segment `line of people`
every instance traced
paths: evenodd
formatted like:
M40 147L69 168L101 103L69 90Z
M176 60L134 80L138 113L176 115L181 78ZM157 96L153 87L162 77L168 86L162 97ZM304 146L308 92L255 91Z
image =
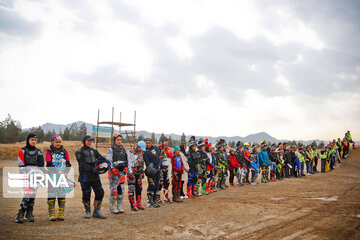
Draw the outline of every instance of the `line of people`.
M318 153L315 145L303 146L290 146L285 143L271 144L264 140L259 144L253 144L237 142L234 149L230 149L225 140L220 138L214 146L206 139L196 139L192 136L187 143L180 146L175 145L172 152L168 146L168 138L164 137L160 139L161 144L157 147L149 137L143 141L139 141L134 149L126 151L122 143L122 138L121 134L115 134L112 140L113 144L108 150L106 159L92 145L93 139L88 135L83 138L83 146L75 152L79 167L79 177L82 193L82 200L85 210L84 218L91 218L91 192L95 193L94 206L92 216L96 218L105 218L101 210L104 194L100 174L107 173L110 187L109 202L110 212L114 214L123 213L123 202L125 191L125 183L128 182L128 200L133 211L144 210L145 208L142 204L142 182L146 174L148 180L147 197L147 208L159 208L165 203L182 202L184 198L193 198L212 193L228 187L226 183L229 176L230 186L243 186L247 184L256 185L258 174L262 175L261 182L265 183L291 177L305 177L305 165L307 176L317 172L318 159L321 161L321 172L326 172L334 169L335 164L348 156L351 143L355 145L348 130L343 140L332 141ZM43 167L45 163L42 152L36 147L37 139L36 134L28 134L26 146L19 150L18 163L21 173L29 173L33 168ZM58 173L67 174L71 166L68 152L63 148L61 136L55 134L51 139L50 147L46 152L46 168L54 167ZM65 195L64 191L55 191L49 188L48 207L48 221L64 220ZM30 196L25 193L15 220L18 223L34 221L33 209L36 193ZM172 188L172 200L169 195L170 175ZM58 209L55 215L55 204L58 198ZM162 191L164 203L160 197Z

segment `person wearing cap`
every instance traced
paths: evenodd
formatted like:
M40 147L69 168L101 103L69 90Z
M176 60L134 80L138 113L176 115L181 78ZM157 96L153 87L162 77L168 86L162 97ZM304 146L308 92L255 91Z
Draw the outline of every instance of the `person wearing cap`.
M26 146L19 150L17 160L19 168L20 174L26 174L34 171L39 173L39 168L44 166L44 160L43 155L40 149L36 148L37 141L37 137L34 133L30 133L27 137ZM24 220L28 222L34 222L33 208L34 208L36 193L36 189L32 189L32 194L31 194L24 190L24 196L21 202L20 207L15 219L15 223L23 223Z
M276 152L276 149L274 145L270 147L270 153L268 154L269 156L271 166L270 175L270 180L272 181L276 181L275 177L276 175L278 160Z
M124 212L123 206L123 202L125 187L126 177L128 169L128 156L124 147L122 143L122 137L119 133L115 133L112 140L112 146L108 149L107 154L107 160L109 160L111 164L110 172L109 170L108 174L110 191L109 196L109 204L110 212L116 214Z
M62 145L62 139L60 135L54 135L51 139L51 143L50 147L46 152L45 156L46 162L46 166L48 171L53 174L52 177L58 178L62 174L67 174L70 170L71 165L68 152ZM59 221L65 220L64 212L65 204L65 193L59 188L55 188L49 185L48 190L48 220L50 221L61 220ZM56 197L58 201L58 210L55 216L55 207Z
M286 143L284 143L283 146L284 152L285 170L285 176L286 178L290 178L291 176L295 176L296 173L295 168L296 165L294 161L290 150L290 146Z
M77 149L75 155L78 162L79 170L79 174L78 181L80 182L82 191L82 201L84 205L85 211L84 218L88 219L91 218L91 207L90 203L91 199L91 191L93 190L95 194L94 206L93 217L102 219L106 217L99 211L101 207L104 194L104 190L102 186L98 171L95 167L95 163L98 158L102 157L98 150L91 147L93 139L89 135L85 135L82 141L83 145L81 148Z
M250 158L251 162L250 164L251 174L251 185L256 185L257 183L255 180L257 179L259 172L259 150L257 145L255 144L254 143L251 152Z
M173 202L183 202L180 198L180 197L181 177L184 171L183 161L182 161L180 153L180 147L176 145L172 148L174 148L174 153L171 160L172 166L172 190Z
M238 182L240 186L243 186L244 184L245 178L247 173L247 169L245 163L245 159L243 153L241 149L241 143L242 142L238 141L235 146L235 156L237 161L239 165L238 169Z
M311 144L311 149L310 151L312 155L313 162L312 171L314 173L318 172L317 167L318 163L319 155L317 151L317 146L313 144L312 146ZM340 158L339 161L340 163ZM339 154L338 156L340 156ZM338 155L338 152L337 153Z
M328 154L327 152L327 148L328 147L324 146L320 153L321 165L321 172L324 173L325 171L325 166L327 159Z
M264 183L268 183L269 181L268 177L269 173L269 168L270 162L267 150L267 142L264 140L263 144L261 145L261 149L259 153L259 163L262 170L262 178L261 182Z
M208 139L206 139L204 140L205 146L205 152L209 160L210 161L206 162L206 189L205 187L206 192L210 193L216 191L214 187L215 187L216 184L214 176L214 164L216 156L215 157L214 150L212 153L212 143L209 143Z
M311 151L311 147L309 144L306 148L305 152L304 153L305 157L305 161L306 165L307 175L309 175L313 174L312 171L312 164L313 160Z
M188 197L184 192L184 184L188 182L188 178L189 168L188 160L186 156L186 142L180 146L180 154L183 166L184 166L184 170L182 176L180 190L180 197L181 199L188 198Z
M301 165L299 152L297 146L295 145L290 145L292 146L287 146L288 153L287 158L290 163L290 169L291 177L301 177L301 172L300 174L301 169ZM302 144L301 146L300 144L299 149L303 148ZM305 156L304 158L304 165L305 163Z
M292 150L296 156L296 160L295 161L297 165L296 166L297 171L295 173L297 174L294 176L299 176L297 177L303 176L307 176L304 174L304 170L306 161L306 152L305 152L303 147L301 146L299 149L299 151L296 151L296 147L293 147L293 150Z
M189 198L198 197L196 186L197 180L198 180L198 176L197 167L199 160L198 156L196 152L197 144L196 146L196 141L194 136L190 137L190 138L188 143L189 149L187 153L187 157L189 166L188 180L187 187L187 195Z
M146 145L144 141L139 141L134 149L132 149L127 152L128 160L128 173L127 177L128 181L128 198L131 206L131 210L135 211L140 210L145 210L144 206L141 204L142 184L142 180L144 177L144 156L143 154L146 150Z
M147 176L148 180L147 197L147 207L153 208L157 208L161 206L158 203L158 199L157 195L161 196L159 190L158 192L159 187L160 175L160 170L161 160L160 156L161 154L159 148L153 144L151 138L147 138L144 140L146 144L146 150L144 153L144 159L146 167L146 169L148 168L152 168L156 170L157 170L155 175L151 176Z
M205 151L205 143L203 139L199 139L198 141L197 148L198 148L197 153L199 161L197 165L198 176L197 185L198 193L200 196L203 195L207 195L208 193L206 190L206 177L207 179L206 166L210 164L210 160L208 156Z
M340 162L340 161L342 157L342 150L343 152L342 146L342 142L340 138L338 138L336 143L336 147L339 157L339 164Z
M242 155L244 159L245 167L246 170L245 182L243 180L243 184L244 183L250 184L250 165L252 161L251 160L251 155L249 151L250 144L247 142L245 142L243 147L242 150Z
M349 130L345 133L345 138L349 144L349 148L352 142L353 145L353 148L355 148L355 142L353 141Z
M169 197L169 191L168 191L170 183L169 180L169 168L170 162L172 158L172 154L168 146L168 140L170 139L165 136L163 136L160 140L161 144L159 146L161 162L160 169L161 169L160 182L159 189L157 193L158 203L162 205L163 204L161 200L160 194L162 189L163 189L164 197L164 202L171 203L171 199Z
M228 162L226 157L224 153L224 143L221 138L217 143L216 146L216 156L218 164L217 181L217 187L220 189L224 189L228 187L225 182L226 181L226 177L227 163Z
M349 143L346 138L343 138L342 145L343 151L343 155L342 157L343 159L348 157L349 151Z
M282 180L285 176L285 166L284 155L283 144L280 142L278 145L278 147L275 152L276 152L277 156L277 166L276 177L278 180Z
M334 145L336 145L336 141L334 141L331 143L332 151L331 149L332 155L332 165L333 167L336 166L336 162L337 154L336 146Z
M239 173L239 163L235 155L235 151L234 149L230 149L229 153L229 159L230 159L228 168L229 168L230 175L229 179L230 185L231 187L235 186L234 181L234 177L237 177L238 179Z

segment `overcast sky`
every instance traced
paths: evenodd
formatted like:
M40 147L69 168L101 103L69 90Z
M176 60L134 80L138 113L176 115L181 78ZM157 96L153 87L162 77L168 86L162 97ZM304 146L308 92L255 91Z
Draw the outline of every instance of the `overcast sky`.
M121 110L125 121L133 121L133 111L137 110L137 129L150 131L181 134L243 136L253 133L264 131L279 139L311 139L318 138L326 140L343 135L346 130L351 130L354 139L360 139L360 1L305 1L237 1L187 0L175 1L164 0L140 1L136 0L82 1L75 0L49 1L34 0L16 1L0 0L0 120L4 119L8 112L25 127L41 125L47 122L65 124L80 120L91 123L96 123L98 107L101 111L100 120L111 120L111 106L115 107L117 119Z

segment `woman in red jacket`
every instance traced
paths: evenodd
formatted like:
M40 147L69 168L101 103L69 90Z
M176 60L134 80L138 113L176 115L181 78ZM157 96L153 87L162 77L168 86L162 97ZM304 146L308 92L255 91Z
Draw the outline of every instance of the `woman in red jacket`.
M180 198L181 179L183 174L184 168L181 157L180 152L180 147L176 145L174 147L174 153L171 160L172 162L172 186L173 202L183 202Z
M235 177L237 173L239 168L239 164L236 158L235 154L235 150L231 149L230 152L229 159L230 159L229 163L230 179L229 177L230 185L230 186L234 186L234 175Z

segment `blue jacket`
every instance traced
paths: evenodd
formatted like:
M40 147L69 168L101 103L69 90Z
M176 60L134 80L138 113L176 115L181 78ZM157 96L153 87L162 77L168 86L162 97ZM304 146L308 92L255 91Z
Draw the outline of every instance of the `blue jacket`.
M150 148L146 148L146 150L144 153L144 160L147 167L150 163L153 163L153 167L156 169L158 169L159 168L161 164L160 157L161 154L159 148L156 146L154 145Z
M270 163L269 157L267 151L264 151L262 148L259 153L259 159L261 168L262 167L268 167Z

